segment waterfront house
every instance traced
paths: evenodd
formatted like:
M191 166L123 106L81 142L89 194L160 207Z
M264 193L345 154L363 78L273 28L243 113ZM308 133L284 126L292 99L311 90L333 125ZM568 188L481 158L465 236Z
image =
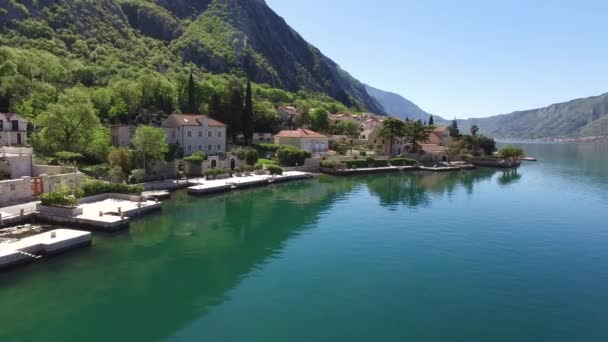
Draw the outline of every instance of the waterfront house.
M27 144L27 137L28 121L22 117L16 114L12 113L0 113L0 146L21 146Z
M311 130L299 128L295 130L283 130L273 137L276 145L288 145L300 148L314 155L317 154L326 154L329 149L329 137Z
M129 148L132 144L132 139L135 133L137 127L133 125L112 125L110 128L111 132L111 136L112 144L117 147L124 147Z
M205 115L185 114L171 114L163 123L163 127L167 135L167 143L179 146L182 150L184 155L190 155L197 151L201 151L208 155L224 154L226 152L227 138L227 125L211 118Z
M438 127L434 129L434 130L429 136L428 140L424 143L428 144L432 144L442 146L447 146L447 145L450 141L450 131L449 127Z

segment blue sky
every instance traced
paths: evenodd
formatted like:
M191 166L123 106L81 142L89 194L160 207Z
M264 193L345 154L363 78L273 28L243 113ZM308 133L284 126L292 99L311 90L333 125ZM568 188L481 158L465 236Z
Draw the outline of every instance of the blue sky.
M428 111L449 118L480 117L539 107L576 98L599 95L608 91L608 1L585 1L513 0L509 1L363 0L265 0L268 4L308 41L347 70L356 78L378 88L399 93Z

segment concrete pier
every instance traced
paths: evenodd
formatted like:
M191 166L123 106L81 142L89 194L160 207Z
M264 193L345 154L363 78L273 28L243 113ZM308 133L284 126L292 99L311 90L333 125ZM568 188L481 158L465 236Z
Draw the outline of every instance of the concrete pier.
M297 171L287 171L282 175L278 175L273 178L271 175L254 175L242 177L234 177L226 179L216 180L205 180L195 179L190 181L199 184L188 188L188 193L194 195L207 195L216 193L227 192L234 190L238 190L269 185L275 183L279 183L312 178L313 174Z
M20 264L36 260L42 255L51 255L91 244L92 237L90 232L66 229L57 229L52 231L27 237L14 242L6 243L0 243L0 269L11 267Z

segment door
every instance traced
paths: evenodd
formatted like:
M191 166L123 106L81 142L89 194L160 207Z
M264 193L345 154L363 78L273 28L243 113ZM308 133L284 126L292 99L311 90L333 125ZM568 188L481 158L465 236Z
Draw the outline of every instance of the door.
M11 125L12 123L12 131L19 131L19 121L17 120L12 120Z
M41 177L35 177L31 179L32 192L33 196L37 196L41 194L43 191L43 182Z
M22 137L21 133L17 133L17 145L22 145Z

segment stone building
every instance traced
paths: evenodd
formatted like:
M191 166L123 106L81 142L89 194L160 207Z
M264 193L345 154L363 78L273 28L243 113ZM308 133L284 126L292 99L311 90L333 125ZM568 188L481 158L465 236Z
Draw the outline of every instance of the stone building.
M227 126L220 122L210 118L205 115L179 114L171 114L163 124L163 127L167 135L167 143L179 146L185 156L192 155L194 152L201 151L208 155L216 155L226 153L227 139Z

